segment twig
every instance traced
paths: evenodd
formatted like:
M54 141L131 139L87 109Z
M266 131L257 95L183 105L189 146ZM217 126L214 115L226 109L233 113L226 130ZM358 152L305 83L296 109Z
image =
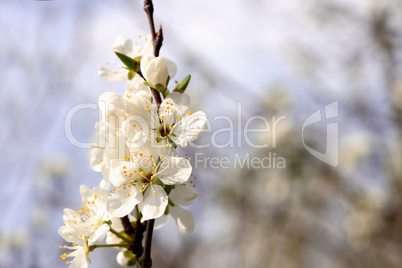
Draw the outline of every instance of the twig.
M135 226L132 225L127 215L126 217L120 218L125 232L131 239L132 241L129 245L131 251L137 256L141 256L143 253L143 249L142 244L143 234L145 231L145 226L138 219Z
M152 239L154 224L155 220L153 219L147 221L147 225L146 229L144 247L144 251L142 255L138 260L138 267L141 268L148 268L152 267L151 251Z
M148 19L150 27L154 51L154 56L157 57L159 56L159 52L161 48L163 40L163 36L162 27L161 25L158 33L155 32L155 28L154 24L153 13L154 10L152 0L145 0L144 3L144 9L147 14ZM151 91L153 95L158 108L162 102L161 96L160 96L159 92L155 89L151 88Z

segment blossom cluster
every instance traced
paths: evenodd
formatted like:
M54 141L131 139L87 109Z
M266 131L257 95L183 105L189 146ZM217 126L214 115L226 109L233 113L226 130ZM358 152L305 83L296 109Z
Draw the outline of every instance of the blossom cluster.
M176 85L172 93L168 88L169 81L175 75L177 68L173 62L165 58L152 55L152 40L148 35L145 45L141 46L125 36L119 36L111 47L125 65L119 70L111 70L105 67L100 68L99 75L109 81L124 80L126 85L124 95L113 92L105 92L99 98L99 107L103 119L96 124L97 138L91 150L90 163L92 169L103 174L98 187L90 189L83 185L80 189L83 205L80 210L65 209L63 219L65 225L59 229L59 233L71 246L60 246L72 250L61 255L62 260L72 256L73 260L67 261L71 268L88 266L88 255L94 248L105 246L114 246L124 248L117 256L117 263L126 266L135 265L135 256L127 249L131 238L125 234L120 218L128 216L131 221L139 220L144 221L155 219L155 228L162 227L168 215L172 216L180 231L186 234L193 232L195 225L192 213L182 208L193 203L197 197L191 163L177 153L176 147L186 147L188 143L198 138L206 130L206 117L204 112L200 111L193 113L189 112L190 98L184 91L188 84L190 76ZM164 98L160 103L151 96L161 93ZM101 245L96 244L106 239L106 244Z

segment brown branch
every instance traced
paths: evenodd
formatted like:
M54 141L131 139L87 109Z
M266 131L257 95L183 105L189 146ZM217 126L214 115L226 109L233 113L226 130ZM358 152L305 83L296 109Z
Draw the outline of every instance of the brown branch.
M145 0L144 3L144 9L147 14L148 19L150 27L154 51L154 56L157 57L159 56L159 52L161 48L163 40L163 36L162 27L161 25L158 33L155 32L155 28L154 24L153 13L154 10L152 0ZM156 89L151 88L152 93L158 108L159 108L160 105L162 101L160 94Z
M141 268L148 268L152 267L151 251L152 239L154 224L155 220L153 219L147 221L147 224L145 236L144 249L142 256L138 259L138 267Z
M134 227L127 216L124 217L120 218L122 224L124 229L125 233L131 238L132 242L129 246L129 248L136 256L140 256L143 254L143 250L142 241L144 232L146 227L138 219L135 225Z

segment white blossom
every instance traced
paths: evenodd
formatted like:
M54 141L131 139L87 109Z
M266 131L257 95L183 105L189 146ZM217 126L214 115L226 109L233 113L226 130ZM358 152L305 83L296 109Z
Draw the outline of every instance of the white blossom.
M163 101L159 109L153 104L146 99L139 96L132 98L132 103L135 110L136 116L128 117L126 121L122 123L122 130L125 134L129 142L136 143L145 136L149 136L157 141L160 147L165 146L172 142L183 147L187 146L188 142L195 140L205 132L207 126L205 113L201 111L194 113L187 113L190 101L189 95L183 93L173 92Z
M158 151L150 150L150 152L133 153L130 161L113 160L111 165L110 182L117 187L113 189L112 196L108 198L107 204L109 213L115 217L122 217L132 212L137 204L143 216L142 220L154 219L160 217L164 212L168 202L168 198L163 186L168 185L182 184L188 180L191 174L192 168L188 160L184 158L175 156L158 154Z

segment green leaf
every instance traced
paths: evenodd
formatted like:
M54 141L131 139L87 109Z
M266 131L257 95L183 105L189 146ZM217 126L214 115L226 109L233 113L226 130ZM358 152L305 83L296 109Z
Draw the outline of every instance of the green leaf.
M135 72L137 71L138 63L133 59L121 53L115 51L115 53L119 58L127 67L130 71L131 70Z
M180 92L178 93L183 93L187 87L190 81L191 77L191 75L188 75L183 81L176 85L175 91Z

